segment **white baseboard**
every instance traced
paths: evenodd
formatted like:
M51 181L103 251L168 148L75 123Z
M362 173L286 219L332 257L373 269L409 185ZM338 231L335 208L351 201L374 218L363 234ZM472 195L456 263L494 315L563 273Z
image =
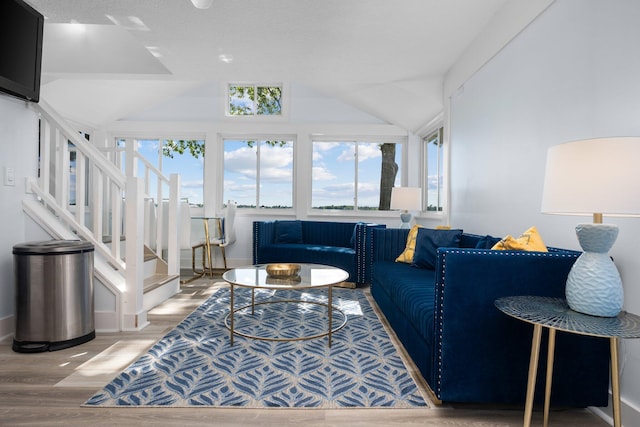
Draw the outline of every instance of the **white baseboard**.
M136 314L124 314L123 319L122 331L132 332L136 332L140 331L150 324L147 319L147 312L144 310Z
M15 320L13 315L11 315L0 319L0 340L3 340L9 337L13 337L15 330Z
M94 322L95 320L95 328L96 332L101 332L105 333L118 332L120 331L120 327L119 323L118 314L115 312L99 311L95 311Z
M640 409L631 403L628 402L621 396L621 417L623 426L640 426ZM613 409L611 394L609 394L609 403L607 407L590 407L589 409L595 414L611 425L613 425Z

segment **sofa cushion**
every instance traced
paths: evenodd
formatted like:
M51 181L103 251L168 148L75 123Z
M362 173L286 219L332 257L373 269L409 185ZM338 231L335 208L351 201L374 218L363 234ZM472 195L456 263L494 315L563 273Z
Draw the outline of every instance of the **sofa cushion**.
M372 273L372 287L377 287L379 291L385 292L389 298L406 317L420 335L429 343L434 343L434 313L435 291L435 271L429 270L412 268L409 264L384 261L374 263Z
M436 259L436 252L439 247L459 247L462 231L461 229L443 230L437 230L425 228L420 228L417 234L416 243L412 266L425 269L435 269Z
M407 237L406 244L404 251L396 258L396 262L411 263L413 262L414 253L415 249L417 235L418 231L423 226L415 224L411 229Z
M508 235L495 244L492 248L494 250L515 250L534 251L547 252L548 250L535 226L533 226L526 230L518 239L514 238L510 235Z
M302 228L302 223L298 220L291 221L276 221L275 228L275 243L303 243Z
M490 249L497 243L501 240L500 238L491 236L492 235L486 235L479 239L475 247L477 249Z

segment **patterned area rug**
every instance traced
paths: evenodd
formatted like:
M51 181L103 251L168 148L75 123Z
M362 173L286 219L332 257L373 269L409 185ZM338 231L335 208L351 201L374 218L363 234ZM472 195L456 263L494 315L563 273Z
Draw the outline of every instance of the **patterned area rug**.
M141 357L83 405L107 407L134 406L181 407L195 406L260 408L279 407L315 408L382 407L404 408L428 406L363 291L358 289L333 289L333 303L341 311L333 310L334 328L347 316L346 326L334 333L331 348L326 337L290 342L272 342L235 336L233 346L229 342L229 331L224 323L229 311L229 291L226 287L219 290ZM305 303L278 302L256 305L254 315L248 307L235 314L235 327L241 332L251 335L286 338L317 335L328 329L328 307L318 304L327 302L326 290L298 291L279 291L257 290L255 302L274 301L291 299L309 301ZM235 291L236 308L250 304L250 290L240 288Z

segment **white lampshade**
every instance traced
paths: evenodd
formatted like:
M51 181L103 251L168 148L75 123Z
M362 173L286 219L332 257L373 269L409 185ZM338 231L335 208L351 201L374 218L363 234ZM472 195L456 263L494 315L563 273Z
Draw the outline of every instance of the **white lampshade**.
M570 142L551 147L548 151L542 203L542 213L573 215L589 215L600 213L606 216L640 216L640 137L618 137L583 140Z
M421 189L416 187L393 187L392 190L390 205L390 209L396 209L408 211L417 211L421 210Z
M201 9L208 9L212 4L213 0L191 0L192 3L196 8Z

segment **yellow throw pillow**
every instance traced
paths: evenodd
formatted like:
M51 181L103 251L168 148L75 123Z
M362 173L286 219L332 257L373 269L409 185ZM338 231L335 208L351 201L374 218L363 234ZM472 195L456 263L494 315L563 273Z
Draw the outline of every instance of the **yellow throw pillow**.
M405 250L396 258L395 262L412 263L413 259L415 250L416 240L418 232L418 229L422 227L421 225L414 225L409 232L407 239Z
M514 250L533 251L548 252L547 248L534 225L527 230L518 238L514 238L510 235L508 235L493 246L491 250Z

